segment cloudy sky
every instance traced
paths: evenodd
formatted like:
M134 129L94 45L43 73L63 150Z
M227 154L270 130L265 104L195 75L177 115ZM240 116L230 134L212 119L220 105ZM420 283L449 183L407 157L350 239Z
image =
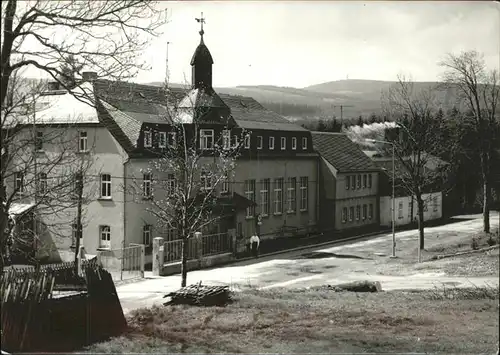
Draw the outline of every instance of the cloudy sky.
M438 79L441 70L437 64L447 52L456 52L473 49L483 53L488 66L498 68L500 64L500 5L491 1L457 2L397 2L325 1L319 2L303 1L246 1L200 2L188 1L164 3L170 12L170 22L164 27L164 35L153 42L149 50L144 55L152 66L152 71L141 73L135 80L139 82L162 81L165 75L166 43L171 42L169 46L169 69L172 82L184 82L190 79L190 61L192 54L199 42L199 25L195 20L203 10L206 20L204 39L214 58L214 86L220 87L242 85L272 85L302 87L328 81L350 79L394 80L399 73L410 74L417 81L433 81Z

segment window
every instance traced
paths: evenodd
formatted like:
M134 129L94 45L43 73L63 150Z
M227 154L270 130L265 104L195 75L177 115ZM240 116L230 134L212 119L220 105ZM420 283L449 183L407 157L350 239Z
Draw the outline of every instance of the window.
M296 178L294 177L289 177L288 180L287 185L288 183L287 190L287 212L290 213L294 213L296 210Z
M257 139L257 149L263 149L263 138L262 136L258 136Z
M214 130L206 129L201 129L200 132L200 149L213 149L214 145Z
M251 142L250 137L251 139L250 134L246 134L244 138L244 148L246 149L250 149Z
M345 184L346 190L349 190L350 186L350 176L346 176L345 179Z
M347 207L344 207L342 210L342 223L345 223L347 220Z
M144 147L147 148L151 147L152 145L152 132L150 131L144 131Z
M362 206L358 205L356 207L356 220L358 220L359 221L361 217L361 207Z
M15 188L16 192L21 194L25 192L24 180L24 176L23 172L16 172L15 175Z
M80 131L79 134L79 147L78 145L79 152L88 152L88 139L87 132L85 131Z
M300 211L307 211L308 207L308 177L300 177Z
M369 204L369 211L368 218L371 220L373 217L373 204Z
M212 177L210 174L203 170L201 173L200 179L201 181L201 189L204 190L211 190L213 187L212 181Z
M351 189L354 190L356 189L356 176L351 176Z
M357 175L357 188L360 189L361 187L361 175Z
M303 150L307 150L307 137L303 137L302 140L302 148Z
M296 150L297 146L297 139L296 137L292 137L292 150Z
M79 173L75 173L73 178L74 180L74 184L73 189L74 187L73 193L73 197L74 199L78 199L80 196L80 188L83 188L83 176L81 172L77 172Z
M269 149L272 150L274 149L274 137L269 137Z
M38 151L43 151L43 132L39 131L36 132L35 145L35 150Z
M222 135L222 143L223 149L227 149L226 150L230 149L231 139L231 134L230 130L223 130Z
M274 214L281 214L282 212L283 198L283 178L278 178L274 180Z
M228 193L230 190L230 178L228 173L227 172L223 178L221 186L221 193Z
M167 177L167 192L170 196L171 195L175 193L176 186L176 182L174 174L168 174Z
M403 202L399 202L398 205L398 219L402 219L403 217Z
M151 246L152 244L152 225L147 224L143 226L143 244L147 246Z
M369 174L368 177L368 188L371 188L372 186L372 174Z
M80 240L80 245L82 245L83 234L82 232L82 228L80 225L80 230L78 230L78 224L76 220L75 221L72 225L72 246L76 246L76 242L78 237Z
M433 212L438 212L438 197L433 197Z
M171 146L171 148L176 146L176 133L174 132L169 132L168 135L168 141L167 143L170 148Z
M239 148L239 140L238 135L233 135L232 138L232 147L235 149Z
M251 179L253 180L245 180L245 196L248 200L253 201L255 201L255 180ZM253 217L255 214L255 206L251 206L246 208L246 217Z
M264 179L259 183L261 184L260 197L261 201L260 212L262 216L267 216L269 213L269 201L270 203L269 197L270 183L270 179Z
M111 175L109 174L101 174L100 178L101 188L101 198L111 198Z
M111 234L110 226L104 225L103 225L99 227L100 229L100 247L103 248L110 248L111 244L110 242Z
M363 220L366 220L367 216L367 206L365 203L363 206L363 214L362 216Z
M152 191L151 187L152 183L152 177L150 173L146 173L144 174L143 175L143 197L146 198L150 198L152 195Z
M363 188L367 188L367 176L365 173L363 176Z
M45 173L39 173L38 180L38 192L41 194L45 194L47 191L47 174Z
M285 150L286 148L286 137L281 137L281 150Z
M159 148L165 148L166 146L167 137L167 133L165 132L159 132L159 136L158 145Z
M349 221L353 221L354 217L354 207L350 207L349 210Z

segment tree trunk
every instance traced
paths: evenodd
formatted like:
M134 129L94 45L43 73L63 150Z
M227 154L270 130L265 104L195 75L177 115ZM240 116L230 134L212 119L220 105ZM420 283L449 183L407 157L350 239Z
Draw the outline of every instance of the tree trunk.
M491 191L487 177L483 174L483 182L484 180L483 187L483 228L484 232L489 233L490 233L490 220L489 216L490 212L490 193Z
M419 221L418 225L419 233L419 246L420 250L423 250L425 245L424 236L424 201L422 200L422 196L418 195L417 196L417 202Z
M74 260L75 264L74 266L76 275L81 270L78 270L78 260L80 256L80 238L82 231L82 206L83 184L83 174L80 174L79 177L80 178L77 182L76 188L77 188L78 199L77 204L77 229L75 245L75 253Z
M184 234L183 233L182 248L182 253L181 270L181 274L182 278L181 287L185 287L187 283L187 273L188 247L188 241L189 243L188 235Z

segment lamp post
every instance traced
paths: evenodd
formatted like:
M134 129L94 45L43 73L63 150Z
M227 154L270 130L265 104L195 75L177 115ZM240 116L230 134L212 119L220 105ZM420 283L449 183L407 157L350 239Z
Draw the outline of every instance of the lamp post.
M392 213L392 253L391 257L394 258L396 257L396 248L395 225L395 147L394 143L386 141L371 139L366 139L366 141L372 143L376 143L387 144L392 146L392 209L391 207Z

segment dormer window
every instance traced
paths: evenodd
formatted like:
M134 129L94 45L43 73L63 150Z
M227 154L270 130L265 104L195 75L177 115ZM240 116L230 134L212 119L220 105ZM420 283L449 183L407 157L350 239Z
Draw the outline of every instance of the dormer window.
M223 130L222 135L222 143L223 149L230 149L231 141L231 134L230 130Z
M176 133L174 132L169 132L168 135L168 146L171 147L175 147L176 145Z
M269 149L272 150L274 149L274 137L269 137Z
M159 136L158 147L161 148L165 148L166 146L166 140L167 136L166 132L159 132Z
M214 130L206 129L201 129L200 132L200 149L204 150L208 150L213 149L214 145Z
M292 137L292 150L296 150L297 146L297 139L296 137Z
M281 137L281 150L285 150L286 148L286 137Z
M263 149L263 138L262 136L258 136L257 139L257 149Z
M152 135L151 131L144 131L144 147L148 148L152 146Z
M244 148L246 149L250 149L251 142L250 139L250 134L246 134L244 138Z
M302 148L303 150L307 150L307 145L308 141L307 137L303 137L302 140Z

